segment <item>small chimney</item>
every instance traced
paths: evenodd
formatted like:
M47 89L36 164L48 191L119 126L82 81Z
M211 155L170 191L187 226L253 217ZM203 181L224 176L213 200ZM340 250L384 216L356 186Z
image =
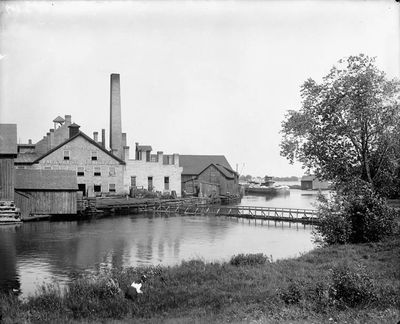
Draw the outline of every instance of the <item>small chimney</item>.
M69 130L69 138L73 138L72 137L77 135L78 133L79 135L79 130L80 126L75 123L72 124L68 126Z
M129 155L130 147L128 146L124 146L123 149L124 161L128 161L129 159Z
M161 151L157 151L157 159L158 163L163 164L163 152Z
M139 156L138 147L139 143L137 142L135 142L135 159L138 160L139 160Z
M122 133L122 144L123 148L125 146L127 146L127 138L126 133Z
M105 129L102 129L102 140L101 144L103 147L104 149L105 147Z
M54 129L50 129L50 134L49 138L50 148L51 150L54 146L55 147Z
M65 125L67 126L71 125L72 121L71 123L71 115L65 115Z
M47 143L46 141L47 146L47 150L50 150L51 149L51 145L50 132L47 132L46 135L46 139Z
M94 132L93 133L93 139L97 144L98 142L98 132L96 131Z
M173 161L174 165L179 167L179 154L175 153L173 155Z
M28 144L32 144L32 139L28 139Z

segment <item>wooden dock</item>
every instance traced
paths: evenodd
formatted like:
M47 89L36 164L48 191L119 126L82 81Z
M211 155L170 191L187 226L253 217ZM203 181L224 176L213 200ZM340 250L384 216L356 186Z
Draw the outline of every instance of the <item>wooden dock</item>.
M186 198L165 200L155 199L110 198L98 199L93 199L88 201L89 211L94 210L100 212L99 216L113 214L130 214L145 213L192 215L208 215L232 217L253 220L296 223L309 224L313 225L318 223L316 210L312 209L285 208L247 206L226 206L218 204L210 204L209 200L197 198Z
M267 207L245 206L226 206L204 205L171 204L156 204L153 206L146 206L146 208L142 208L139 210L143 212L166 213L172 213L188 215L207 215L224 216L248 219L298 223L315 225L318 221L316 210L312 209L283 208Z

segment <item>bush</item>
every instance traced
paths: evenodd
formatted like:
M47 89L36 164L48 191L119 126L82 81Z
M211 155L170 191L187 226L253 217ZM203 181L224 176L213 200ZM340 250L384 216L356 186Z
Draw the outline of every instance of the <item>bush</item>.
M360 265L356 266L354 269L349 267L348 265L341 265L332 270L332 285L330 291L330 296L339 303L340 306L345 306L352 307L369 304L376 299L375 287L372 279L367 273L365 268Z
M386 236L394 233L396 226L396 211L388 206L385 200L381 197L365 183L355 182L350 190L344 190L337 194L330 200L320 197L318 209L318 215L320 222L316 229L316 235L321 237L321 240L329 245L334 244L376 242L381 240Z
M123 318L129 311L129 306L128 302L124 297L122 292L119 287L112 278L102 275L91 278L82 278L70 283L68 289L66 296L66 303L68 307L73 313L75 318L88 318L92 317L109 318Z
M258 265L262 265L269 261L269 258L263 254L261 253L257 253L259 254L239 254L232 257L230 261L230 264L236 266L248 265L251 266Z
M300 282L291 280L288 286L284 289L280 289L278 292L279 297L287 304L298 304L302 298L303 294L302 292L302 288L303 284Z

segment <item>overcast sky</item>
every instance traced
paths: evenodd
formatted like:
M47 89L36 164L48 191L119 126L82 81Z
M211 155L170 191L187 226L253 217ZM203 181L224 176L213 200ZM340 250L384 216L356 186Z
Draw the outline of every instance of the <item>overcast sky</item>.
M87 135L105 128L108 144L109 130L109 74L121 73L122 126L132 150L135 142L152 145L154 151L161 150L165 153L196 154L224 154L235 169L237 163L241 173L264 176L303 175L300 165L291 165L279 154L280 128L286 110L300 108L299 86L309 77L320 80L340 58L361 53L377 57L377 65L391 77L399 76L400 44L400 4L390 1L162 1L85 2L15 1L0 3L0 123L17 123L19 141L24 144L30 138L37 143L53 125L52 120L59 115L69 114Z

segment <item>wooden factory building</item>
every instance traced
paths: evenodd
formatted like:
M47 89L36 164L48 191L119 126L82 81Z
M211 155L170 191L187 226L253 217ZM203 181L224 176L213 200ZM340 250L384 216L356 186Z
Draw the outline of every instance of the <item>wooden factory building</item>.
M180 155L180 164L183 168L182 175L182 190L184 194L197 195L203 196L218 195L239 194L238 174L232 169L224 155Z
M15 168L14 167L14 159L17 155L17 129L16 124L0 124L0 200L14 201Z
M15 203L21 210L21 215L22 219L26 219L34 215L68 215L77 213L77 195L78 187L74 171L66 170L56 170L16 169L15 197Z

